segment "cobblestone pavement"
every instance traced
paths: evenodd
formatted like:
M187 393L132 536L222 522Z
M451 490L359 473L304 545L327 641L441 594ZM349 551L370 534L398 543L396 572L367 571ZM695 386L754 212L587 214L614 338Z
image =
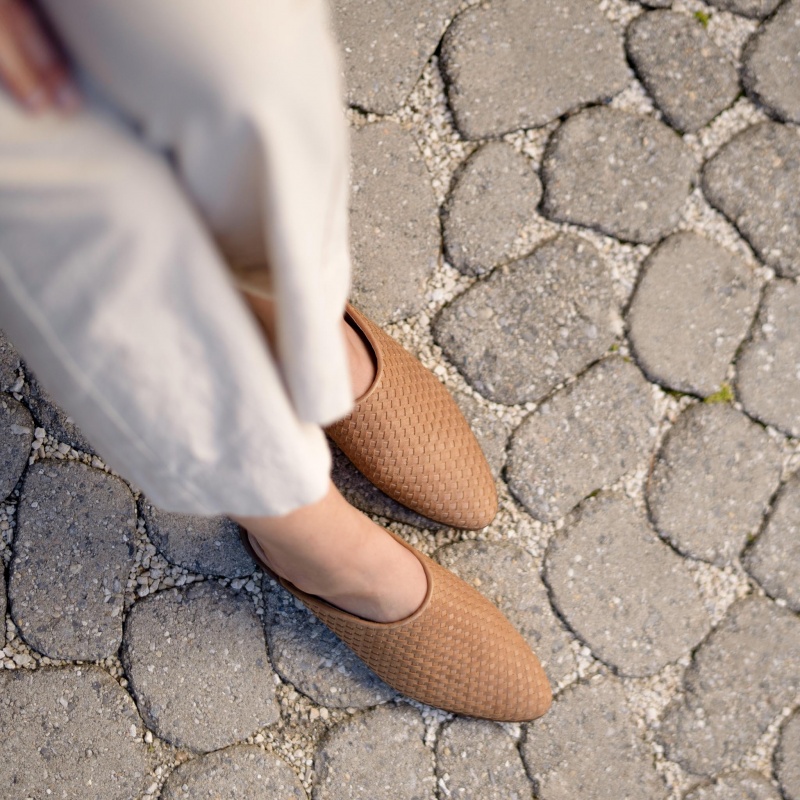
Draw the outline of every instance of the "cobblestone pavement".
M0 520L4 633L0 678L0 793L7 798L386 798L653 799L800 798L800 192L800 0L529 0L335 1L335 23L343 48L353 138L354 298L447 383L477 430L497 477L501 509L492 526L473 534L442 528L402 509L369 486L337 454L335 478L352 500L497 601L539 653L557 693L551 713L530 725L499 725L448 715L399 698L248 560L230 523L164 514L111 473L67 416L52 404L5 340L0 339Z

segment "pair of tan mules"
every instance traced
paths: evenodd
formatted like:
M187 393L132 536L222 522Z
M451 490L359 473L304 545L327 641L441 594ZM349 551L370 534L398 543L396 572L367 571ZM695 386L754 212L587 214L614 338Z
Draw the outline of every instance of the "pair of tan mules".
M421 606L410 616L397 622L381 623L362 619L301 590L269 570L251 546L248 535L243 531L243 542L256 562L342 639L384 682L412 699L456 713L503 721L528 721L543 715L551 705L551 690L544 671L528 644L499 610L478 591L392 533L388 532L419 559L427 579L427 593ZM405 506L437 522L459 528L478 529L490 524L498 509L494 479L476 438L448 391L422 364L355 308L347 306L348 321L359 330L375 355L376 375L368 391L357 400L351 413L326 431L358 469L382 491Z

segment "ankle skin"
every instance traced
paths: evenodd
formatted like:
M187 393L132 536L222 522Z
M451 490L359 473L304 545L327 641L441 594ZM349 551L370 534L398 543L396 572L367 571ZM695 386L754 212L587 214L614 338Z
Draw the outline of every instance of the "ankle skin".
M397 621L411 615L423 601L427 588L424 570L415 556L364 515L348 504L331 483L328 492L321 501L297 510L283 517L233 518L249 532L255 551L261 551L265 562L276 573L307 593L319 596L336 606L363 618L381 622Z

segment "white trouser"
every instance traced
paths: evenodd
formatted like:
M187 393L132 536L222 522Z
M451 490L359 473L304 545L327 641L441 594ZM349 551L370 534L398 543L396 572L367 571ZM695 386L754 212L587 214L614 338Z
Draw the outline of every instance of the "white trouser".
M84 111L71 118L27 116L0 89L0 323L48 391L65 408L104 458L164 509L199 514L276 515L320 499L326 489L331 459L320 426L348 413L352 399L340 326L350 278L347 226L347 132L341 103L340 70L323 0L140 0L130 4L103 0L53 0L45 4L70 53L95 93ZM234 286L227 266L264 268L268 263L276 298L278 367Z

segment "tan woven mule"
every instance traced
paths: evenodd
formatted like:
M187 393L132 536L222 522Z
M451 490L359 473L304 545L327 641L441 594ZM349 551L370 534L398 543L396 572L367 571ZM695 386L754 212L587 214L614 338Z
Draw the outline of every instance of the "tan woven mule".
M349 304L346 317L363 335L376 357L376 375L368 391L356 400L354 410L346 417L325 430L355 466L379 489L405 506L435 521L458 528L479 529L489 524L497 513L497 498L494 480L481 448L459 408L443 384L415 358L370 320Z
M480 446L457 405L443 384L415 358L363 314L348 303L345 317L360 333L375 357L376 373L370 388L359 398L348 416L327 428L326 432L366 478L394 500L435 521L458 528L479 529L489 524L497 513L497 498L494 480ZM261 269L237 270L233 276L241 292L274 301L269 271Z
M372 671L390 686L410 698L455 713L500 721L527 721L540 717L549 709L552 698L550 686L538 659L523 638L499 610L471 586L414 548L392 532L388 532L419 559L427 578L428 588L421 606L410 616L397 622L383 623L366 620L337 608L316 596L307 594L273 572L256 553L245 530L241 529L242 543L261 568L300 601L366 663Z

